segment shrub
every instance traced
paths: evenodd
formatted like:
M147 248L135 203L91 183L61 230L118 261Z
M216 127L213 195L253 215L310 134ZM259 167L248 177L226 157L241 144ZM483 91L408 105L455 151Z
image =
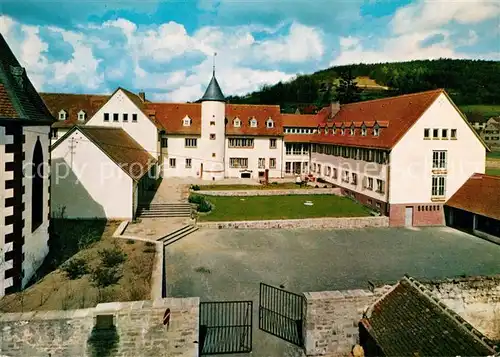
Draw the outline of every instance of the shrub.
M204 198L198 206L198 212L207 212L211 211L212 207L210 203L205 199Z
M200 204L204 199L204 197L200 195L196 194L190 194L189 198L188 196L188 201L189 203Z
M275 181L270 184L274 185L278 185L278 182Z
M94 286L99 287L97 288L102 288L118 283L121 277L121 275L116 268L110 268L99 266L91 272L91 280Z
M121 250L119 248L115 247L116 248L107 248L99 251L98 253L101 258L102 262L102 264L106 267L110 267L108 268L114 267L124 262L126 258L126 254Z
M194 191L198 191L200 190L200 186L198 185L191 185L191 189Z
M82 258L73 258L66 263L62 266L62 270L67 274L68 279L73 280L77 279L86 274L89 272L88 267L86 261Z

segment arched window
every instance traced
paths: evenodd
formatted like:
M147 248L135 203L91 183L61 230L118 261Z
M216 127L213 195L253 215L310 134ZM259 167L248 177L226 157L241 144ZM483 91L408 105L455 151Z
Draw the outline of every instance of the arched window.
M43 194L44 190L43 179L44 172L43 171L44 167L43 166L44 161L43 158L43 152L39 137L37 137L33 153L32 166L32 188L31 197L32 215L31 219L32 233L42 224L43 220L43 209L44 205Z
M250 120L250 127L255 128L257 127L257 121L256 119L252 117Z
M270 118L269 118L266 123L267 128L272 128L274 127L274 123L272 119Z

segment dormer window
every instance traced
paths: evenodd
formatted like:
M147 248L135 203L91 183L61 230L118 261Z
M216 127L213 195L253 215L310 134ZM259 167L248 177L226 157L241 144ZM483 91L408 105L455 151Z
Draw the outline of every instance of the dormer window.
M78 114L78 120L80 121L84 121L86 116L86 114L82 109Z
M332 130L332 135L335 135L336 133L336 129L337 129L335 125L333 125Z
M253 119L250 119L250 127L255 128L257 127L257 120L255 118L251 118Z
M374 136L378 137L380 133L380 126L376 123L373 129L373 136Z
M233 122L233 126L235 127L239 127L237 128L241 127L241 120L239 118L235 118Z
M345 135L345 128L343 124L342 123L341 131L341 135Z
M67 118L67 112L65 110L61 110L59 113L59 120L66 120Z
M183 120L183 126L190 126L192 121L191 120L187 115Z
M268 128L272 128L274 127L274 123L272 119L270 117L266 122L266 127Z
M361 134L362 136L366 136L367 134L367 128L365 124L363 124L361 128Z
M350 134L352 137L355 133L355 127L353 123L350 128Z

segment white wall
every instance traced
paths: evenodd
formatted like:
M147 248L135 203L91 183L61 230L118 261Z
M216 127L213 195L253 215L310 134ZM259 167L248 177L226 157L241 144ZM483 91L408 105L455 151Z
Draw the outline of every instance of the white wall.
M474 173L485 173L485 149L474 133L443 93L438 98L393 149L391 154L390 195L389 200L391 204L408 203L426 203L431 202L432 172L432 150L448 150L447 161L446 199L450 198L465 181ZM431 138L433 128L448 129L448 137L451 129L457 129L457 140L424 140L424 128L431 128Z
M158 134L157 128L145 114L119 89L109 100L106 104L104 104L86 124L92 126L99 126L118 127L123 129L146 150L155 158L158 158L157 146ZM118 122L113 122L113 114L118 112L119 116ZM109 113L109 122L104 122L104 113ZM128 121L123 123L123 114L128 113ZM132 122L132 114L137 114L137 122Z
M198 136L192 136L188 135L184 136L178 135L167 135L168 141L168 155L163 158L163 173L164 177L199 177L201 165L205 156L201 144L201 138ZM197 138L197 148L185 148L185 138ZM169 160L171 158L176 158L176 167L174 168L170 167ZM190 168L185 168L186 158L191 158L192 163Z
M214 179L218 180L224 178L224 168L225 136L225 102L207 101L202 102L201 140L199 140L198 145L203 163L203 179L211 180ZM215 140L210 140L210 134L215 134ZM210 122L215 122L215 125L210 125Z
M56 216L60 215L60 211L64 206L66 218L88 218L131 219L133 207L133 180L96 146L77 130L52 150L52 186L51 190L52 198L52 214ZM71 138L75 138L73 154L71 156L70 142Z
M5 261L5 253L7 250L4 243L5 234L11 233L11 225L8 232L4 223L5 221L5 216L12 214L13 207L5 208L4 206L6 197L12 197L13 193L13 189L5 190L5 182L7 178L4 170L5 166L3 163L0 168L0 238L0 297L4 295L5 287L6 289L4 276L7 269ZM12 141L11 137L5 135L5 127L0 126L0 163L11 162L14 155L5 153L5 144L11 143ZM12 249L10 246L8 250Z
M56 138L51 138L51 145L52 145L59 140L60 140L61 137L67 133L68 130L69 132L69 128L55 128L58 132L58 137Z
M283 147L282 138L278 137L252 137L250 136L246 138L254 138L254 148L229 148L229 136L226 140L226 177L239 178L242 170L252 170L251 177L257 179L259 171L263 171L266 169L258 169L258 158L265 158L265 168L269 170L269 178L281 178L282 153ZM248 158L248 169L234 168L230 168L230 158ZM276 168L271 170L269 166L270 158L276 158ZM276 138L276 149L270 149L270 138Z
M25 159L23 165L25 176L22 181L26 192L23 195L23 200L25 207L23 214L25 225L23 229L23 234L25 241L23 248L25 259L23 263L23 267L25 274L23 281L23 286L27 283L32 276L35 270L40 266L48 252L48 232L49 222L48 215L50 210L49 203L50 168L48 163L50 152L49 154L50 141L49 136L50 130L50 126L30 126L22 128L26 139L23 145L23 150L25 154ZM44 207L42 224L32 233L32 198L32 176L34 173L32 163L34 148L38 138L42 146L44 163L43 170L44 179L43 184L43 197Z
M373 198L380 201L387 202L387 165L379 164L375 162L368 162L361 160L350 159L339 156L315 153L313 152L311 155L310 172L316 177L320 177L331 183L362 194ZM363 187L363 181L364 177L373 177L373 191ZM377 179L383 180L386 186L383 194L376 192L377 186ZM343 170L349 171L349 183L342 182ZM357 173L357 185L351 184L352 178L352 173ZM329 165L332 169L330 177L325 175L325 168ZM314 165L321 164L321 173L312 170ZM337 178L333 179L333 168L337 168Z

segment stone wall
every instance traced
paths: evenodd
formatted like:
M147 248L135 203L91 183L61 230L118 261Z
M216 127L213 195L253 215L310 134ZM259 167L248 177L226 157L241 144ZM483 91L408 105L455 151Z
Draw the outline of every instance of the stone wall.
M306 314L304 327L305 345L306 356L348 356L351 349L359 340L358 323L366 309L386 292L390 289L390 285L386 287L375 289L373 292L366 290L329 291L323 292L312 292L304 293L306 302Z
M466 320L478 330L491 340L496 341L500 341L500 276L492 277L475 277L424 283L426 286L450 308Z
M150 301L100 304L91 309L60 311L44 311L24 313L9 313L0 315L0 329L1 333L0 348L1 354L13 357L30 356L34 357L61 356L110 356L162 356L191 357L198 356L198 332L199 298L169 298ZM102 332L94 328L96 314L113 314L116 328ZM171 310L170 326L164 326L163 317L167 307Z
M191 191L191 192L205 195L214 196L268 196L291 195L322 195L326 194L335 195L341 195L340 188L315 188L311 189L290 189L286 190L282 189L272 190L236 190L232 191L226 190L200 191Z
M335 217L325 218L297 219L281 220L240 221L212 222L198 222L196 226L212 229L273 229L277 228L282 229L347 229L373 227L389 227L389 218L384 216L379 217L365 217L333 218Z

